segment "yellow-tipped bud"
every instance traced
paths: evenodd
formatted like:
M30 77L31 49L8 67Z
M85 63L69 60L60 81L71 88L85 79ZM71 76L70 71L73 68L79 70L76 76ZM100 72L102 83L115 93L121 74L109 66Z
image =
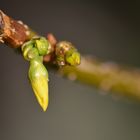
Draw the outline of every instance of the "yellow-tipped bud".
M41 59L40 58L36 58L30 61L29 76L30 81L34 92L38 101L38 102L44 111L46 111L46 108L47 110L49 100L48 95L48 73L45 67L42 63Z

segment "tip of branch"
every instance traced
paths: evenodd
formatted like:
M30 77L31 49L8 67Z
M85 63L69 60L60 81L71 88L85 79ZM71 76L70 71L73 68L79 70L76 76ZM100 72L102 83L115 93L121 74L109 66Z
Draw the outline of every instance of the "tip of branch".
M26 25L21 22L14 20L5 14L0 10L0 32L1 40L5 41L5 43L6 43L11 46L11 47L16 48L20 46L27 40L28 40L30 33L29 29L28 29L27 25Z

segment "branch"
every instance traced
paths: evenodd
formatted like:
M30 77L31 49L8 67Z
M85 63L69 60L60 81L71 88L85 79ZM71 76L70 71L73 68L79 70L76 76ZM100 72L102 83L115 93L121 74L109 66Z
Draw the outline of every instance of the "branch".
M121 66L111 62L101 62L96 59L87 56L83 56L81 60L81 64L79 66L75 67L71 67L67 66L60 69L59 72L63 75L71 80L75 80L79 81L88 85L94 86L99 89L105 92L106 93L110 93L112 92L120 96L127 96L128 98L140 100L140 69L132 68L125 68Z
M99 61L92 58L90 58L82 56L81 63L78 67L67 66L61 67L60 66L59 71L56 67L53 69L56 69L63 75L71 80L76 80L83 83L94 86L98 88L107 92L114 92L117 94L124 95L128 97L135 98L140 100L140 70L136 69L125 69L120 66L113 63L106 62L99 62ZM13 48L17 48L22 46L25 42L29 40L33 37L37 35L37 34L30 29L27 25L20 21L14 20L6 15L1 11L0 12L0 40L1 42L6 44ZM51 64L57 65L55 61L56 50L56 46L57 42L55 38L52 34L48 34L47 38L52 46L50 54L44 56L44 62L46 63L51 62Z
M6 44L10 46L10 47L17 48L21 46L25 42L28 40L29 40L35 35L34 32L33 33L25 23L24 25L22 21L18 21L14 20L6 15L0 10L0 40L1 42Z

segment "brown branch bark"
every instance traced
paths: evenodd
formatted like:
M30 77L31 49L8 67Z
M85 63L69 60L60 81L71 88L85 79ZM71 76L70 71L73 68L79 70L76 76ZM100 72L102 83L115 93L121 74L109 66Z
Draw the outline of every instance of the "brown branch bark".
M16 48L21 46L24 42L28 40L32 37L32 33L30 31L28 26L21 21L17 21L11 18L5 14L1 11L0 12L0 32L1 42L3 42L7 44L11 47Z

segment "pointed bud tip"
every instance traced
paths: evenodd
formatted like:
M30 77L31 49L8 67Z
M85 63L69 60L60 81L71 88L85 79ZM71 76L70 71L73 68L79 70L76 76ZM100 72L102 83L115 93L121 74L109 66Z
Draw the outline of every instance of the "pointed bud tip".
M45 102L41 104L41 106L44 112L47 110L48 106L48 100L45 101Z
M43 111L46 112L47 108L48 107L42 107Z

